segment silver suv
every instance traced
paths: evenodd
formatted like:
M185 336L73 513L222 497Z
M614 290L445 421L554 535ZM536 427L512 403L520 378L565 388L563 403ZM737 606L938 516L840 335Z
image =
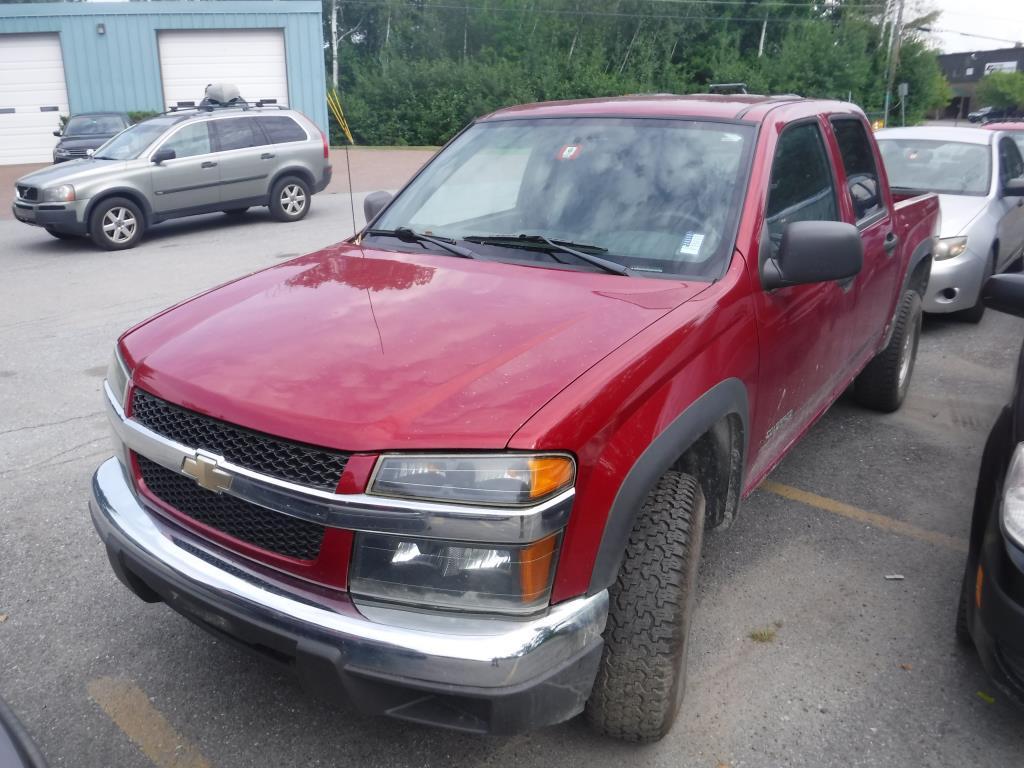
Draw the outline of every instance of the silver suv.
M116 135L87 158L32 172L16 181L16 197L11 208L17 220L42 227L57 239L88 236L99 246L112 251L136 246L148 227L168 219L217 211L239 216L251 206L266 206L278 221L299 221L308 213L311 195L324 189L332 178L327 139L313 123L297 111L244 105L171 112L141 122Z

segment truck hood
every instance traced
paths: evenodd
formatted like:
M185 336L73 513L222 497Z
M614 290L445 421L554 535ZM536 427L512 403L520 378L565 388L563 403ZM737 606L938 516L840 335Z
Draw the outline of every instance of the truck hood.
M468 260L429 253L394 253L341 244L245 277L188 301L136 327L122 338L122 348L137 385L170 401L220 419L295 440L343 450L502 448L525 421L571 381L642 329L707 287L707 283L690 283Z
M66 184L72 184L85 182L94 178L106 176L113 171L121 170L126 165L126 161L113 160L100 160L92 158L74 160L43 168L28 174L18 179L16 183L42 188L48 188Z
M988 197L976 196L939 194L941 217L941 223L940 238L953 237L964 234L969 226L984 211L991 201Z
M91 135L69 136L65 136L60 139L57 146L66 149L96 149L101 146L115 134L89 134Z

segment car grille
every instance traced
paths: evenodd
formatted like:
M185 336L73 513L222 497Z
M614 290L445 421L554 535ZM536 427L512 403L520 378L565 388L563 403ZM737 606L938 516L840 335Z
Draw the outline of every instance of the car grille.
M163 467L140 455L135 454L141 474L146 487L155 497L198 522L267 551L297 559L311 561L318 557L325 530L324 526L302 520L258 506L226 494L219 494L200 487L191 479Z
M233 425L174 405L136 387L132 399L132 418L157 433L193 449L204 449L242 467L277 478L332 492L336 490L347 461L348 454L289 441Z
M18 197L24 200L33 201L38 200L38 189L34 187L25 185L16 185Z
M73 149L64 149L65 153L70 157L85 157L88 153L88 149L82 149L77 148Z

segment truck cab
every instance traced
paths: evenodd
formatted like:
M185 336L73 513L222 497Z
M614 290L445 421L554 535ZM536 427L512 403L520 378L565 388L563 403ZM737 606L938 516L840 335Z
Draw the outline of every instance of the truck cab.
M849 385L865 406L891 412L904 400L912 373L939 212L934 194L894 201L867 120L852 104L794 98L725 95L628 97L519 106L482 117L459 134L393 198L380 193L367 198L367 227L349 240L229 283L140 323L118 339L103 392L118 451L94 476L90 508L116 576L147 602L163 601L200 625L291 667L311 689L347 698L369 712L461 730L507 733L558 723L583 712L598 731L629 741L652 741L667 733L682 706L703 531L729 525L740 504Z

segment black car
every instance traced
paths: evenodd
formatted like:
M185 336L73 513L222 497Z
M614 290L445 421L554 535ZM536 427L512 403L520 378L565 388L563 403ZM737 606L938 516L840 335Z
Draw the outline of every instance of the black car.
M60 139L53 151L53 158L55 163L86 157L89 150L96 150L109 139L130 125L130 120L127 114L114 112L99 112L74 115L69 118L63 129L54 132Z
M4 702L0 698L0 768L46 768L46 761L38 749L31 740L24 728Z
M957 638L965 645L973 644L978 650L983 665L1000 689L1019 704L1024 705L1024 350L1022 346L1012 399L1000 414L988 437L982 459L975 499L969 550L956 621ZM1000 274L988 279L983 289L983 300L989 308L1024 317L1024 274Z

